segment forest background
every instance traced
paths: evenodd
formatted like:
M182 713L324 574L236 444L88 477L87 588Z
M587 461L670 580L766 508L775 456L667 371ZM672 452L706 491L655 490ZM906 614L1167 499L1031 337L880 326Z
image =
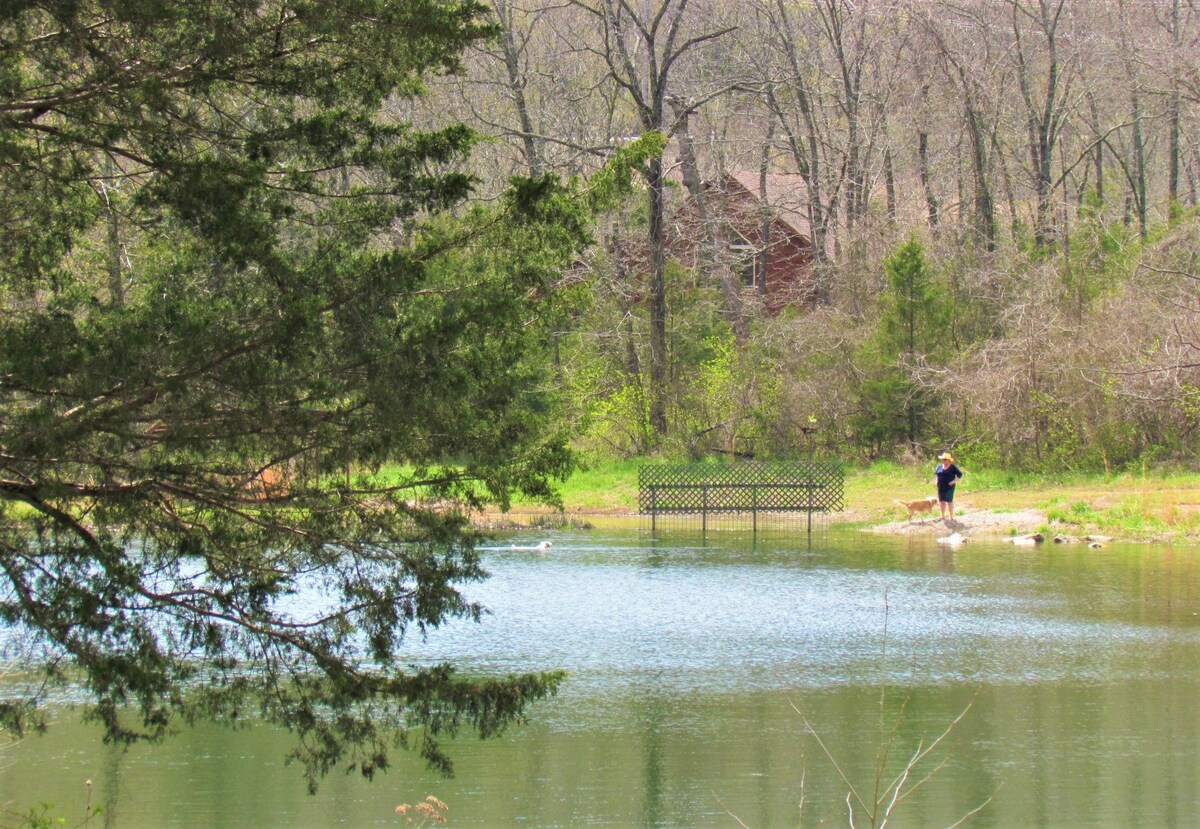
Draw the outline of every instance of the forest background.
M444 78L412 114L416 121L465 123L492 137L471 158L482 181L503 181L515 174L587 175L632 136L656 130L669 138L661 162L646 165L641 191L601 219L590 254L559 282L584 301L552 340L556 375L585 460L650 455L928 459L945 447L979 467L1115 472L1163 462L1193 464L1200 411L1197 356L1200 153L1200 8L1194 0L934 0L892 1L682 0L492 0L502 35L470 51L465 72ZM666 243L686 206L714 192L697 185L745 170L799 175L816 250L811 299L775 315L764 313L761 290L744 290L718 218L703 225L707 255L693 268L672 259Z

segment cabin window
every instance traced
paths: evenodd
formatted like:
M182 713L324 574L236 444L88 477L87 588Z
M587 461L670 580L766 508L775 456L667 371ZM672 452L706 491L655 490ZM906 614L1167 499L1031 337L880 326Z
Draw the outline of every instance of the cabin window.
M734 243L730 245L734 270L739 274L743 287L752 288L756 286L756 282L758 259L758 252L754 246L743 243Z

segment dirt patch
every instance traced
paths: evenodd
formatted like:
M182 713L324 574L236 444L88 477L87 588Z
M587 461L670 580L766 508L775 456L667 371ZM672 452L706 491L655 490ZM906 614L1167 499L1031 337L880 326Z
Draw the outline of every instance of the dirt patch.
M1027 534L1047 525L1048 521L1046 514L1039 510L1030 509L1012 512L956 507L953 526L937 517L909 522L905 520L870 527L871 532L899 535L944 535L951 530L966 536L1006 536Z

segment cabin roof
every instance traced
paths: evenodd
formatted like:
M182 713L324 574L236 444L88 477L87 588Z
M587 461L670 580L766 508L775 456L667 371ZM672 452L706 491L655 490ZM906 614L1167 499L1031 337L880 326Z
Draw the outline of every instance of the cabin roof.
M765 178L765 204L774 211L778 219L797 235L812 240L807 208L807 187L803 177L796 174L767 174ZM762 180L758 171L741 170L728 173L726 177L726 192L743 191L749 197L759 202L763 193Z

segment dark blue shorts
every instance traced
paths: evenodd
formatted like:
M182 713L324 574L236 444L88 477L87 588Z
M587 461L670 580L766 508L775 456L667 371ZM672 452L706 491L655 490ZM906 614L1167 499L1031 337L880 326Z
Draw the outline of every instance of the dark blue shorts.
M952 502L954 498L954 494L955 486L938 486L938 500L942 502Z

